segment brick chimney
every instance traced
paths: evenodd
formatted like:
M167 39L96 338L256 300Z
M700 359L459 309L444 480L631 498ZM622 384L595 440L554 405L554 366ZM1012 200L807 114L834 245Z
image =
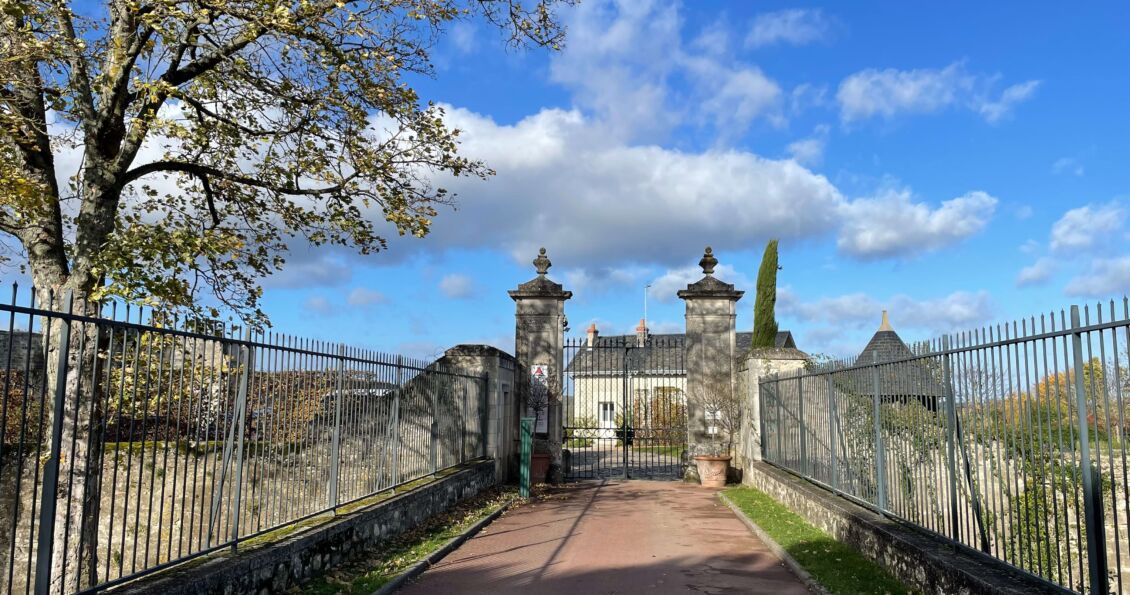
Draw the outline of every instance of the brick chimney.
M645 320L641 319L638 326L636 328L637 346L642 347L646 345L647 338L648 334L648 329Z
M587 345L591 347L594 345L596 340L598 336L598 330L595 322L592 322L587 329Z

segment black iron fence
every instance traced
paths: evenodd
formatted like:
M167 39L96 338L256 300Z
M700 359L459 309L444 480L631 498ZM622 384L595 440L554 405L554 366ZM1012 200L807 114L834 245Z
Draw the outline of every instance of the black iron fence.
M685 342L682 335L656 335L647 337L621 336L566 339L564 346L564 447L569 453L566 476L569 480L611 477L673 479L682 477L686 447L687 425Z
M55 303L18 305L15 287L10 304L0 304L0 429L0 590L7 592L69 592L99 589L211 552L258 540L454 466L485 455L486 378L446 365L268 332L256 332L228 324L171 319L134 307L112 305L79 315L67 298Z
M1130 425L1125 396L1130 392L1130 309L1125 299L1121 304L1071 310L941 338L885 360L835 362L760 381L760 403L764 459L872 508L982 552L1063 587L1087 594L1130 591L1127 442Z

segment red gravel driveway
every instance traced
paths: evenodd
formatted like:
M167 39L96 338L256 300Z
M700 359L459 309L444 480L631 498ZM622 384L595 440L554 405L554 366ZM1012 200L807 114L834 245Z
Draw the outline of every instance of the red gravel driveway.
M412 594L480 593L484 594L527 593L542 595L565 594L695 593L718 594L757 593L787 595L808 593L802 583L714 496L717 491L677 482L645 481L606 481L574 484L551 491L545 499L511 510L401 591Z

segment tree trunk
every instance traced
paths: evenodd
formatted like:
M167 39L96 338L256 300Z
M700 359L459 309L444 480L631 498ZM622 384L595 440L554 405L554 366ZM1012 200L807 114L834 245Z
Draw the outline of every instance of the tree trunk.
M58 484L55 492L56 506L53 529L50 593L72 593L97 584L97 544L100 504L99 490L102 465L102 395L105 380L98 364L102 335L97 325L77 322L70 323L70 338L65 362L61 362L63 328L68 322L63 319L54 319L46 336L46 379L48 388L44 405L48 409L47 444L51 444L51 431L54 426L54 402L59 394L60 364L64 364L62 394L63 401L58 464ZM75 292L73 312L92 316L96 307L88 302L86 293ZM63 300L56 297L55 309L62 309Z

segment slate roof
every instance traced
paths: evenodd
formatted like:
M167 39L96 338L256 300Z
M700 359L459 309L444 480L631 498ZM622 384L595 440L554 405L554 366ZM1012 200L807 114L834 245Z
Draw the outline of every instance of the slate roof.
M566 367L566 372L575 375L600 375L623 374L625 346L634 348L627 351L629 359L629 369L636 373L644 373L652 375L685 375L685 334L648 334L648 346L643 349L636 348L638 339L636 335L598 336L591 348L583 338L570 350L575 354ZM795 341L790 331L778 331L774 347L796 349ZM736 336L736 351L740 354L749 350L752 343L752 332L738 332Z
M868 366L874 362L891 362L915 357L914 353L889 326L884 319L884 323L855 360L855 364L862 367L842 375L838 381L857 394L873 394L874 389L873 369ZM921 360L915 360L893 365L879 367L879 392L882 397L926 397L935 398L945 396L946 392L936 373Z

